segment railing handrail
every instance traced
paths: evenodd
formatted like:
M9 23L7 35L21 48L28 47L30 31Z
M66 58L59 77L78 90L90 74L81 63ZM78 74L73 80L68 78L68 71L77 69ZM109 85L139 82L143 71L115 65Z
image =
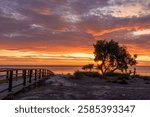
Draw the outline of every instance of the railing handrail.
M44 69L42 68L0 68L0 72L3 72L9 70L31 70ZM51 70L49 70L49 71L53 72ZM46 69L44 70L48 70L49 69Z

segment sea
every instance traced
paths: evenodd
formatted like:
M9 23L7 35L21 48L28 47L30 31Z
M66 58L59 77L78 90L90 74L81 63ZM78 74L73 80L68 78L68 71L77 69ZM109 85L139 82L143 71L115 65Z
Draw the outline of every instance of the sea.
M82 66L64 66L60 65L60 66L58 65L54 66L56 65L50 66L52 65L0 65L0 69L14 68L17 69L23 69L27 68L25 69L32 68L41 68L48 69L52 71L56 74L66 74L70 73L68 74L73 74L75 71L80 70L81 70ZM150 76L150 66L136 66L136 72L138 75L145 76ZM134 68L135 67L130 67L130 70L133 70Z

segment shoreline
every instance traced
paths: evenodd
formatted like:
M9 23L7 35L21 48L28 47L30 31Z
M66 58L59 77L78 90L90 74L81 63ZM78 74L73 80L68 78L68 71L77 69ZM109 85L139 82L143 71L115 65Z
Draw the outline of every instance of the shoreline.
M18 69L16 68L20 69L21 68L27 69L25 68L32 68L30 69L35 68L43 68L48 69L52 71L56 74L67 74L68 73L73 74L75 71L80 70L81 70L81 66L48 66L50 65L44 66L40 66L36 65L34 66L32 65L28 66L24 66L20 65L15 67L13 66L9 67L11 66L8 65L4 67L3 68L0 64L0 69L14 68ZM150 76L150 66L138 66L136 67L137 69L137 74L139 74L141 76Z

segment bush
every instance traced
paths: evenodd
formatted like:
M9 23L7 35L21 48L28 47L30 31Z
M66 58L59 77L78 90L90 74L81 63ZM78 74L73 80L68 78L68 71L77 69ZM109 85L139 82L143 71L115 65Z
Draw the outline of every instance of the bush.
M108 73L108 76L112 76L112 78L108 78L108 82L116 83L123 84L128 84L128 81L127 81L130 77L130 75L128 74L114 73Z
M75 71L73 75L75 76L72 78L78 79L82 79L83 77L83 73L79 71L76 71L76 73Z
M121 74L119 77L119 79L123 79L127 80L130 79L130 75L128 74Z
M84 77L84 76L93 77L101 77L103 75L101 75L97 72L88 72L80 71L76 71L74 74L74 76L78 79L80 79Z
M130 76L129 74L121 74L117 80L117 83L122 84L128 84L128 81L126 80L129 80Z
M121 73L117 72L108 72L103 75L111 77L117 76L116 77L121 75Z
M119 79L118 78L117 83L122 84L128 84L127 80L125 79Z
M132 78L141 78L141 76L137 74L135 75L131 75Z
M150 81L150 77L148 76L143 76L143 79L146 81Z
M94 77L101 77L101 75L97 72L85 72L83 73L85 76Z

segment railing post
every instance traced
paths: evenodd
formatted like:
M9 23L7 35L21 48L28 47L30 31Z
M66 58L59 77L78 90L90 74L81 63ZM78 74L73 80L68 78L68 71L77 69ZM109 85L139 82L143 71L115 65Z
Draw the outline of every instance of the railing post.
M10 70L9 79L9 86L8 91L11 92L12 91L12 87L13 75L13 70Z
M42 79L44 76L44 70L42 68Z
M27 75L29 79L30 76L30 70L27 70Z
M43 79L43 69L41 69L41 74Z
M16 81L18 78L18 70L16 70Z
M9 70L7 70L7 75L6 76L7 82L9 79L9 72L10 74Z
M43 69L43 77L45 77L45 69Z
M45 69L43 69L43 77L45 77Z
M23 70L23 84L25 87L26 83L26 70Z
M45 77L47 77L46 72L46 68L45 71Z
M41 69L39 69L39 79L41 79Z
M49 78L49 70L47 70L47 78Z
M18 70L16 70L16 77L18 77Z
M47 70L46 68L45 73L46 79L47 77Z
M33 70L29 70L29 83L33 82L32 81L32 76Z
M47 78L49 78L49 70L47 70Z
M37 69L35 69L35 82L37 79Z

